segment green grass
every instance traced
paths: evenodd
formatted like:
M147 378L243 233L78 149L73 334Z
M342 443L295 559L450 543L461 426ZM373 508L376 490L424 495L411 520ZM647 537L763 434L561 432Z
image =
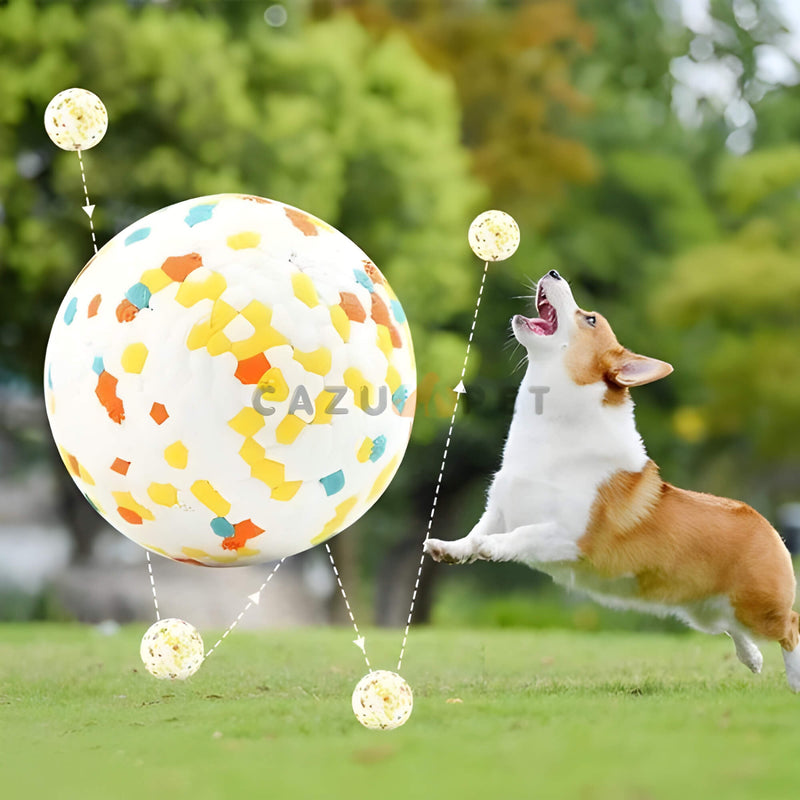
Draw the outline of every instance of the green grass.
M194 677L185 683L158 682L142 670L137 647L145 626L129 628L110 638L80 626L0 625L0 782L2 797L62 800L194 798L356 798L578 798L587 800L669 798L786 798L800 786L800 700L786 688L778 646L767 646L764 674L754 677L735 660L727 638L659 633L413 629L403 671L415 694L414 714L404 728L391 732L370 732L357 725L349 706L352 688L366 670L346 628L233 634ZM394 669L401 632L370 630L366 635L373 666Z

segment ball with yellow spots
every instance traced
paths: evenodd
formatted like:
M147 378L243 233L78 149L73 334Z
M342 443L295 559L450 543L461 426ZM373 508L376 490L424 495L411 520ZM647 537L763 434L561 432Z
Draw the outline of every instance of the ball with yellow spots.
M474 253L480 258L487 261L501 261L507 259L515 253L520 243L520 230L515 220L507 213L497 210L489 210L477 216L471 224L468 233L469 244Z
M86 266L68 291L53 325L45 363L45 391L49 421L64 463L89 502L117 529L146 548L176 560L214 566L252 564L298 553L337 534L366 512L386 488L400 465L410 434L417 394L412 339L404 310L382 273L353 242L325 223L298 209L259 197L225 194L189 200L157 211L135 223L109 241Z
M147 670L156 678L174 680L185 680L199 669L204 659L204 647L201 634L189 623L176 617L157 621L147 631L143 637L140 646L140 656Z
M391 730L404 725L413 711L413 694L407 682L399 674L385 670L376 670L370 672L362 678L356 686L352 695L352 708L357 719L364 727L374 730Z
M72 151L88 150L98 144L105 135L108 125L108 118L106 109L99 97L90 91L80 88L70 88L59 93L51 100L46 109L44 119L46 132L52 141L63 150Z

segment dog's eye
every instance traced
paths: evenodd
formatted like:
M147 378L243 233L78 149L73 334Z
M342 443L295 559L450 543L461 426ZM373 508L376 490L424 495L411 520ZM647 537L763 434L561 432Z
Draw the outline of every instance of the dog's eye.
M585 318L586 321L590 326L595 327L596 323L596 316L594 315L587 315Z

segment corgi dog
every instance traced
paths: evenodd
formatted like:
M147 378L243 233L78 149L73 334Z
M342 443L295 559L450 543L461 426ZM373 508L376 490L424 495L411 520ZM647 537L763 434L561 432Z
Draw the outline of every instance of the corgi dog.
M630 388L656 381L673 372L671 364L631 352L620 345L603 315L578 308L567 281L552 269L537 284L535 300L539 318L512 317L513 336L526 348L528 366L519 390L500 468L490 485L485 513L467 536L456 541L426 540L425 551L437 561L458 564L477 560L521 562L551 575L556 582L579 591L608 606L679 617L695 629L710 633L727 633L733 641L739 660L757 674L764 660L752 637L774 640L781 646L790 689L800 693L800 618L793 608L796 583L790 556L779 535L761 515L745 503L677 488L663 481L636 429Z

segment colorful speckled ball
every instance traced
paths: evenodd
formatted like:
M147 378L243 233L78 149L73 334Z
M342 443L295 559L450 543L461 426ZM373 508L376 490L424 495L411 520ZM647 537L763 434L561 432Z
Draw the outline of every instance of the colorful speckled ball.
M149 628L142 639L140 649L141 658L147 670L157 679L185 680L199 670L204 658L204 647L202 638L196 628L186 621L175 618L159 620Z
M356 686L352 696L352 705L355 716L364 727L374 730L389 730L402 726L410 717L413 707L413 695L407 682L398 674L385 670L375 670L364 676Z
M489 210L477 216L470 225L468 236L469 245L475 254L480 258L486 261L499 261L507 259L516 252L520 242L520 232L516 221L507 213L497 210Z
M99 97L90 91L79 88L71 88L61 92L52 99L46 108L44 119L46 132L52 141L60 148L68 151L85 150L92 148L102 140L108 127L108 118L106 109Z
M113 238L92 258L67 292L52 329L45 364L45 393L50 426L66 467L89 502L117 529L147 549L178 561L213 566L241 565L274 560L305 550L337 534L365 513L385 490L399 466L410 435L416 399L415 365L410 331L403 308L382 273L354 243L327 224L293 207L258 197L224 194L185 201L150 214Z

